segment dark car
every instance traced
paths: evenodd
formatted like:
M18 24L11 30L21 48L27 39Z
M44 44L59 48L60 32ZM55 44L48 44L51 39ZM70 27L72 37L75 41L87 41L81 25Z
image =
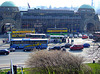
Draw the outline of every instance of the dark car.
M71 45L73 45L68 43L62 46L61 47L61 48L65 47L66 48L70 48Z
M15 52L15 48L9 48L7 49L11 52Z
M85 43L84 42L83 47L88 48L90 47L90 44L89 43Z
M71 47L70 45L70 50L82 50L84 48L83 45L72 45Z
M7 55L11 52L9 50L5 49L1 49L0 51L0 55Z
M89 38L92 39L93 39L93 35L91 34L89 34Z
M34 49L30 47L30 48L27 47L22 50L24 51L32 51Z
M61 50L61 47L59 46L56 46L49 48L49 50Z

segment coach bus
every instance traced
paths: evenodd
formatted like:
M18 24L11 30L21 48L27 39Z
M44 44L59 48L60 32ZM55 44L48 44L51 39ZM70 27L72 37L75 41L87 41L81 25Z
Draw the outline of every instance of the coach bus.
M35 29L31 30L24 30L12 31L11 36L13 38L25 38L27 32L28 33L35 33Z
M21 49L29 47L34 48L46 49L48 46L48 39L37 39L25 38L22 38L18 39L12 39L10 45L11 48L17 48L15 49L23 48Z
M94 32L93 35L93 40L96 41L100 41L100 32Z
M30 33L26 33L26 38L46 38L46 34L36 34Z
M66 38L62 35L50 35L49 43L50 41L50 43L54 42L55 43L66 42Z
M48 34L53 35L63 35L67 34L68 31L67 28L48 28L47 31Z

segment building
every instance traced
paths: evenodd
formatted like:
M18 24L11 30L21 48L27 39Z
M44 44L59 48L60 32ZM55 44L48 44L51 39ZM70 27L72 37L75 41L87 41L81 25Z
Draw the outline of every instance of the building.
M3 33L6 31L13 29L11 28L20 29L28 29L33 30L31 29L35 28L36 32L41 33L45 33L47 32L47 28L67 28L68 30L68 32L90 32L98 30L100 30L100 25L99 27L100 22L98 16L98 14L96 14L94 8L89 5L85 5L85 4L81 6L80 7L77 12L70 10L60 10L44 9L29 9L26 11L19 11L18 7L14 5L14 3L10 1L7 1L3 3L2 4L0 7L0 26L1 24L0 29L1 27L0 32ZM7 27L10 27L10 29L8 28L7 30Z

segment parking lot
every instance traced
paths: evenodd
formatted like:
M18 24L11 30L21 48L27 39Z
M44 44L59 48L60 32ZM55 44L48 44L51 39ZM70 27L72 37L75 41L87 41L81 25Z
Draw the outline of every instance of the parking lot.
M13 62L13 64L21 65L25 66L25 62L28 58L30 53L33 53L31 52L23 52L22 49L18 49L14 52L10 52L10 54L8 55L0 55L0 67L9 66L10 64L10 60L14 61ZM90 58L90 57L87 53L87 51L91 48L93 48L92 44L93 46L93 41L92 43L93 40L92 39L88 39L76 38L72 38L74 40L73 44L80 44L89 43L91 45L90 48L84 48L83 50L75 51L70 51L70 49L68 48L66 48L66 52L68 52L75 55L82 56L86 59L87 59L86 62L92 62L92 59L94 58ZM8 47L11 45L7 44L3 44L2 40L4 39L2 38L0 38L0 49L10 48ZM49 47L57 46L61 46L65 44L66 43L49 43L48 46L47 50ZM71 38L69 39L69 43L71 43ZM67 37L66 42L67 44L68 39Z

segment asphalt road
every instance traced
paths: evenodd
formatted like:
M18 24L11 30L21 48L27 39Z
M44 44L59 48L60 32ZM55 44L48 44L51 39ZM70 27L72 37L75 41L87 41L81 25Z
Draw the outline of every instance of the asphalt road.
M0 55L0 67L9 67L10 65L10 60L12 60L14 65L26 66L25 65L25 61L29 58L29 54L33 52L24 52L20 49L18 50L17 50L14 52L10 52L10 54L8 55ZM86 59L87 59L86 62L92 62L92 57L91 59L87 53L88 49L92 48L92 46L89 48L85 48L81 51L70 51L69 47L68 49L67 47L66 52L67 52L71 53L75 55L82 56ZM93 45L92 40L88 39L84 39L84 40L80 38L76 38L75 37L74 42L73 44L77 44L90 43L92 45ZM2 40L5 38L0 38L0 49L2 49L9 48L9 44L3 44ZM50 47L58 45L61 46L59 45L64 45L64 43L59 44L61 43L53 44L55 43L51 43L47 46ZM66 40L67 42L67 39Z

